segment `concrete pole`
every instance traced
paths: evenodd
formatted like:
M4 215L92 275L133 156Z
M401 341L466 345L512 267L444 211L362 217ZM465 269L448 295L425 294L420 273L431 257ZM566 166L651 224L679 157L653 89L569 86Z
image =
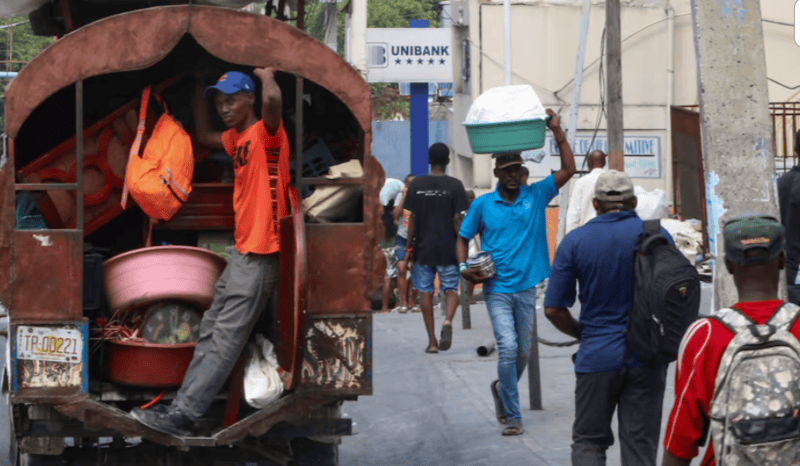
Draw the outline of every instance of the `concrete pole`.
M608 135L608 154L609 168L624 172L624 159L623 155L624 145L623 121L622 82L621 57L620 19L620 0L606 0L606 68L607 72L606 81L606 108Z
M779 217L778 211L766 74L766 67L759 0L716 1L704 0L692 0L692 12L697 58L702 150L704 157L709 247L714 263L713 273L714 293L712 309L730 306L737 301L737 293L731 277L724 268L724 247L721 228L725 221L742 213L752 211L765 212Z
M338 45L338 15L337 4L333 1L324 2L324 14L323 18L324 30L324 43L334 51L337 51Z
M367 76L366 59L366 40L367 18L367 0L352 0L351 24L350 29L351 39L349 45L349 52L351 63L363 76Z
M511 23L510 0L503 0L503 8L504 42L503 40L504 48L504 85L512 85L512 75L511 30Z

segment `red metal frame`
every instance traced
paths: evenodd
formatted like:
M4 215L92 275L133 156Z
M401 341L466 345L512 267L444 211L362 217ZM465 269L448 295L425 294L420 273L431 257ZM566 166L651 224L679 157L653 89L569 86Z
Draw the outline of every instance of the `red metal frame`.
M284 366L291 369L287 385L297 390L278 402L204 440L208 446L234 443L249 435L261 435L277 422L296 419L332 401L371 392L371 363L362 374L348 378L349 386L337 387L329 377L305 385L301 379L304 350L310 348L324 358L318 363L329 366L343 355L328 355L313 338L303 341L313 320L371 332L371 316L366 297L383 280L382 255L377 246L380 218L378 194L384 180L383 169L369 153L372 144L370 87L356 70L323 44L302 31L265 16L207 6L181 5L139 10L103 19L75 31L51 45L24 68L6 90L6 126L8 139L8 159L0 162L0 260L12 265L0 270L0 303L10 305L12 322L34 290L18 282L40 268L36 242L31 233L14 231L14 141L25 121L43 102L59 90L95 76L148 68L165 58L186 33L191 35L207 52L229 63L253 66L271 66L322 85L349 108L362 130L352 153L358 155L364 166L363 190L364 194L363 223L348 237L363 247L357 254L363 271L357 275L361 283L349 288L348 306L339 310L346 315L330 316L325 311L306 320L308 294L316 293L307 280L306 261L305 226L297 192L292 190L293 216L282 219L285 247L281 267L292 265L291 280L284 285L291 293L280 294L291 305L282 307L282 319L291 319L293 324L285 327L295 344L289 349L277 348ZM14 395L12 402L47 402L63 413L82 421L88 429L111 427L128 436L143 436L163 444L189 446L179 439L144 430L124 412L85 396L58 396L56 392ZM183 217L176 216L175 221L158 224L156 228L195 229L202 223L208 228L231 228L232 215L223 198L229 195L231 185L197 186ZM62 292L74 297L63 301L68 310L45 311L44 320L62 320L68 316L81 316L81 272L82 230L49 231L60 246L62 235L70 241L61 261L75 262L75 267L64 267L56 260L50 268L55 276L59 272L68 286ZM320 250L318 273L337 274L335 253ZM362 335L363 341L348 341L346 357L352 357L356 348L362 348L356 358L371 356L369 335ZM103 44L102 54L87 54L85 50L97 50L97 43ZM216 205L210 216L204 207ZM82 184L79 180L77 193L82 196ZM338 225L332 225L326 232L333 233ZM40 304L49 309L53 302ZM220 32L236 30L236 35ZM30 308L32 314L42 310ZM24 256L27 247L32 253Z

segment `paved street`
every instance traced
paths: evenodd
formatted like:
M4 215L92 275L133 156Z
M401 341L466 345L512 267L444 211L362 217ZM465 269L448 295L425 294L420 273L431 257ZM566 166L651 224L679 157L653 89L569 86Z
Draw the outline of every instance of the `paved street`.
M488 466L499 464L512 465L566 465L570 463L570 435L573 416L574 373L570 357L577 347L555 348L540 344L543 411L530 411L528 377L527 370L520 385L522 411L525 433L517 437L501 437L488 385L496 378L496 351L486 357L478 357L476 347L493 338L485 304L471 305L472 330L461 329L461 310L457 312L454 328L454 341L451 350L432 355L423 352L427 343L421 313L374 314L373 337L373 395L345 405L345 414L354 421L354 435L344 439L340 449L341 464L371 466L393 465ZM551 341L567 341L544 317L540 299L537 317L538 336ZM0 405L0 465L7 457L7 409ZM672 402L674 368L670 368L664 408L664 423ZM620 465L617 445L609 449L608 466ZM710 287L704 287L704 302L701 312L707 312ZM435 312L437 333L443 319L437 308ZM0 337L1 358L5 361L5 339Z
M496 377L497 352L487 357L478 357L476 347L493 337L485 303L471 306L472 330L461 329L461 310L457 312L454 324L454 340L451 350L432 355L424 353L427 341L421 314L375 314L373 328L373 396L360 398L358 402L345 404L345 414L354 420L354 436L344 439L340 451L342 465L394 465L483 466L499 464L514 465L570 465L571 426L574 414L573 400L575 379L570 357L578 347L556 348L539 344L543 411L530 411L528 375L526 370L520 386L521 405L525 434L517 437L502 437L495 416L489 385ZM559 333L544 317L540 298L537 310L537 326L540 337L552 341L567 341L568 337ZM662 424L665 424L673 398L674 365L669 369ZM608 466L620 465L618 445L608 451ZM708 313L710 287L703 287L704 300L700 313ZM439 311L435 310L437 333L443 318Z

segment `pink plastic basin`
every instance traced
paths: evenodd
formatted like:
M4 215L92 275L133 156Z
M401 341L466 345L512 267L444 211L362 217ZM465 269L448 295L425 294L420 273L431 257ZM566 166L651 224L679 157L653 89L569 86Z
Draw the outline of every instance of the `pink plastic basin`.
M209 307L213 298L214 286L226 265L226 260L217 254L202 248L186 246L156 246L130 251L113 257L104 262L104 281L108 301L111 311L132 309L163 300L180 300L196 304L203 310Z

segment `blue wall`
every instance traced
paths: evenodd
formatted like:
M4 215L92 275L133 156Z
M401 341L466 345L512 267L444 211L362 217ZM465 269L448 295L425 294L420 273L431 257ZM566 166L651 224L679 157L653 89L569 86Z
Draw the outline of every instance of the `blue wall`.
M382 165L386 173L386 177L402 180L411 170L410 121L372 121L372 127L373 135L372 154ZM447 121L429 121L429 146L437 142L448 143L447 136Z

